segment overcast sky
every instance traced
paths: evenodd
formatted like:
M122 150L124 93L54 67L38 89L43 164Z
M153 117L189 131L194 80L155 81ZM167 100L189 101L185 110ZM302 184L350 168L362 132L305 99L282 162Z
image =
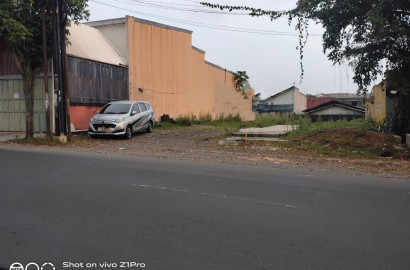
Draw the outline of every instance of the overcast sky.
M323 28L311 22L310 33L305 49L303 64L305 72L303 80L300 84L300 64L298 46L298 33L295 29L294 24L290 26L285 18L271 22L269 17L252 17L241 14L237 10L231 13L201 6L198 1L188 0L89 0L90 21L118 18L128 15L186 29L193 31L192 38L193 45L205 51L205 59L213 63L232 71L246 71L250 78L250 83L257 93L262 93L262 97L267 97L283 90L295 84L304 94L337 93L356 93L357 87L352 81L353 73L347 63L334 66L327 59L322 50L322 38ZM271 10L285 10L295 7L296 0L214 0L209 2L213 3L233 5L244 5ZM257 30L265 34L249 33ZM221 29L229 27L229 31Z

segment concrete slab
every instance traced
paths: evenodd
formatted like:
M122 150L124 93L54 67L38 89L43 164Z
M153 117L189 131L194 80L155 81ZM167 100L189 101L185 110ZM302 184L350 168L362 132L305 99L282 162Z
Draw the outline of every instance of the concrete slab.
M262 128L245 128L241 129L236 133L233 134L236 136L245 136L246 133L248 137L278 137L287 133L295 129L299 128L299 126L295 125L275 125L277 126L273 126Z
M221 140L218 141L218 144L223 145L239 145L239 144L244 142L244 137L242 136L235 136L231 137L226 137L225 139ZM283 139L272 137L250 137L249 136L248 141L259 141L278 142L283 142L288 141Z
M25 137L25 132L0 132L0 142L6 142L17 138L22 139L26 138ZM46 134L44 133L36 133L35 132L34 137L44 138Z

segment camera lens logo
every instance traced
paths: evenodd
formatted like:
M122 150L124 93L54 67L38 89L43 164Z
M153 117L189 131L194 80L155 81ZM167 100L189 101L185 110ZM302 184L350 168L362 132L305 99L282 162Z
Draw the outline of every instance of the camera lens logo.
M46 262L41 265L41 267L37 264L33 262L29 263L24 267L21 263L15 262L10 266L9 270L48 270L50 269L55 270L55 266L51 263L50 262Z
M13 263L10 267L9 270L24 270L24 269L23 265L17 262Z

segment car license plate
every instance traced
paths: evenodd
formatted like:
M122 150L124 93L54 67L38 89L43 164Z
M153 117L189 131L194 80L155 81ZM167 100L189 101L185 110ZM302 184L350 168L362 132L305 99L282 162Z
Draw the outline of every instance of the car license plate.
M107 127L99 127L98 130L100 132L111 132L111 128Z

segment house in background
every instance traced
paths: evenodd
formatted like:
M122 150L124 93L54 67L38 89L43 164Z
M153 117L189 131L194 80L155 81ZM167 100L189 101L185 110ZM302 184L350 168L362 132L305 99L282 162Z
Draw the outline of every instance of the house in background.
M306 109L307 98L304 94L300 93L298 87L293 86L280 92L265 99L260 101L257 105L254 106L254 111L261 115L272 115L287 116L293 114L299 115L303 113L301 112Z
M305 115L307 115L311 118L313 122L318 121L319 118L324 121L328 121L345 120L350 121L354 119L361 118L365 118L365 110L359 107L348 104L336 100L332 100L325 103L323 103L317 106L303 111Z
M329 93L327 94L323 94L316 96L318 97L329 98L333 98L338 101L341 102L351 105L363 108L365 107L365 101L367 97L366 95L360 94L361 95L350 93Z
M330 101L337 100L333 97L323 97L309 96L308 95L307 100L306 110L313 108L320 105L324 103L326 103Z

